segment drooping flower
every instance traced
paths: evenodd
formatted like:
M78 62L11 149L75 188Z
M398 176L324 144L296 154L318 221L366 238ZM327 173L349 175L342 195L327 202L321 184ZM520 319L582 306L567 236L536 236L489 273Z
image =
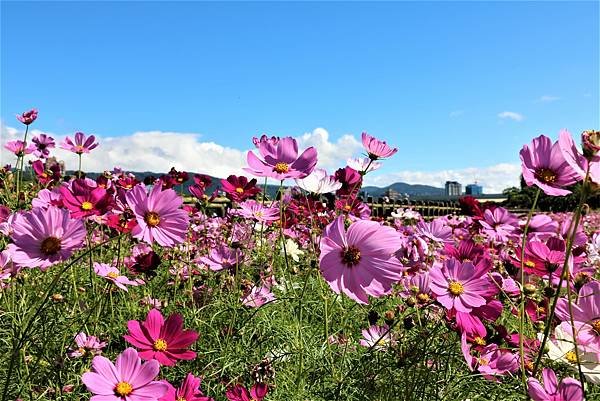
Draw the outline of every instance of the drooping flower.
M260 159L251 151L248 152L247 157L248 168L243 169L259 177L270 177L280 181L289 178L303 178L309 175L313 170L317 162L317 150L313 147L307 148L303 153L298 156L298 145L296 140L291 137L286 137L279 140L275 146L275 153L269 147L268 142L261 142L259 145L259 151L265 160Z
M360 345L366 347L371 347L378 350L385 350L386 348L394 346L396 342L395 336L391 332L390 328L386 323L382 326L372 325L367 329L362 329L362 335L363 337L360 341Z
M553 196L562 196L570 194L572 192L563 188L574 184L580 180L579 174L572 168L563 155L559 142L553 144L551 140L543 134L536 138L528 145L524 145L520 152L520 156L522 161L522 171L523 177L528 186L536 185L548 195Z
M6 247L10 252L12 260L19 265L25 267L38 267L43 270L52 265L68 259L83 243L86 235L86 231L83 222L79 220L71 219L68 211L52 207L46 209L35 208L28 212L17 214L11 228L13 232L12 236L13 242Z
M36 109L31 109L31 110L24 112L20 115L16 115L17 120L26 125L30 125L32 123L37 119L38 115L38 110Z
M47 158L49 155L49 149L54 148L55 144L54 138L42 133L32 138L33 146L35 146L33 153L36 157L41 158Z
M76 358L89 355L97 355L101 354L102 350L107 344L106 342L101 342L97 337L93 336L89 336L83 332L81 332L76 335L74 339L76 346L75 348L70 348L67 354L70 358Z
M94 181L87 179L75 179L68 183L61 186L59 190L62 196L63 205L70 210L72 218L82 218L94 215L101 215L107 212L112 206L113 198L105 189L97 186Z
M241 202L256 195L261 192L261 189L256 186L257 180L255 179L248 180L248 177L242 176L231 175L226 178L221 180L221 185L226 194L227 198L235 202Z
M134 320L129 320L128 325L129 333L124 336L125 340L139 349L140 349L140 357L145 360L157 360L161 365L170 366L174 366L178 360L192 360L196 358L196 353L188 349L198 338L198 332L191 330L183 330L183 317L179 314L172 314L165 321L161 313L156 308L149 311L145 321L141 322Z
M172 189L162 190L160 185L155 185L148 195L143 185L137 185L126 194L126 200L129 206L135 215L138 225L132 229L132 235L133 237L151 244L156 241L161 246L171 247L184 241L187 233L189 218L188 213L180 208L184 200Z
M249 392L244 386L238 384L232 387L228 388L226 392L226 396L229 401L262 401L268 392L268 387L263 383L257 383L252 386Z
M35 150L31 147L27 147L27 143L21 140L14 140L6 143L4 146L7 150L11 151L15 156L20 157L24 156L24 155L32 153Z
M342 292L358 303L368 304L368 295L375 297L380 297L390 292L392 285L400 279L404 269L394 254L402 245L401 239L395 230L390 227L383 226L376 222L363 220L353 222L346 231L344 224L344 217L340 216L327 226L320 244L321 253L319 261L322 274L334 292L338 293Z
M115 364L103 356L95 356L92 362L92 371L83 374L82 381L90 392L95 394L89 401L156 401L165 394L168 388L165 384L154 380L159 372L160 366L157 361L149 361L143 364L136 350L132 348L128 348L117 357Z
M470 312L475 308L484 305L486 301L484 297L490 290L491 285L487 278L483 276L485 270L476 268L471 262L462 263L454 259L448 259L442 267L437 266L430 270L431 290L437 297L438 302L448 309L454 309L459 312Z
M543 380L543 385L536 379L531 377L527 379L528 389L528 393L533 401L583 401L583 393L581 384L579 381L572 378L565 378L559 382L558 381L555 372L549 368L544 368L542 372Z
M372 160L377 160L390 157L396 153L398 149L396 148L392 148L388 145L387 145L386 141L382 141L370 135L365 132L361 135L363 147L367 150L368 157Z
M275 297L268 287L264 286L254 286L247 294L240 299L243 305L249 307L257 308L269 302L275 301Z
M88 153L99 145L98 143L93 143L96 139L94 135L90 135L88 138L83 132L76 132L74 138L74 142L68 135L60 145L61 148L70 151L79 155L84 153Z
M595 147L590 136L583 136L584 144L584 151L585 155L580 152L575 143L570 133L566 130L562 130L560 133L558 142L562 155L568 164L577 175L577 180L582 180L585 178L588 168L591 181L600 184L600 158L596 152Z
M295 180L297 186L308 192L316 194L321 194L333 192L342 187L342 183L337 181L334 176L329 176L326 170L317 168L313 170L313 172L304 178Z
M204 395L200 388L201 380L199 377L195 377L192 373L188 373L181 385L177 390L169 382L162 380L168 387L166 394L158 401L212 401L213 399Z
M128 277L121 275L119 269L113 266L107 264L94 262L94 270L97 275L104 278L115 285L122 290L127 291L127 286L137 286L141 283L138 281L130 280Z

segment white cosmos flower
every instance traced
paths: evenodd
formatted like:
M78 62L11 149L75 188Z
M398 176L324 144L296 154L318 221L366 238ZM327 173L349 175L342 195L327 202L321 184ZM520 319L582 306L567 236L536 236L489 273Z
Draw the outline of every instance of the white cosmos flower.
M291 239L288 238L286 241L285 251L287 252L288 256L290 256L295 262L299 262L299 257L305 253L299 248L299 247L296 242ZM282 247L281 252L284 253L284 249Z
M572 369L577 370L577 359L575 351L576 343L573 338L572 333L562 325L557 326L554 332L555 339L547 341L548 350L547 354L550 359L562 362L567 365ZM597 353L587 352L578 347L578 351L582 372L588 381L595 384L600 384L600 364ZM538 339L541 341L544 335L540 334Z
M374 171L380 168L382 164L378 162L372 161L369 167L370 158L349 158L347 161L348 166L352 168L357 171L362 172L368 173L369 172ZM368 171L366 169L368 165Z
M341 188L342 184L336 180L333 176L328 175L327 171L324 169L316 168L311 174L304 178L295 180L297 186L308 192L319 194L329 193Z

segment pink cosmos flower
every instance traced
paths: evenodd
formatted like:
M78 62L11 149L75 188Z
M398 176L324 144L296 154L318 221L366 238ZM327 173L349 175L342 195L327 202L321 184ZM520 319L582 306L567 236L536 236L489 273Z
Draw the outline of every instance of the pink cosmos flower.
M58 189L48 190L50 189L43 189L37 193L37 197L32 200L32 208L41 208L46 209L52 206L63 208L62 198Z
M543 380L543 386L537 379L529 377L527 381L528 387L528 393L533 401L583 401L583 393L580 381L570 378L564 378L559 384L555 373L552 369L544 368L542 372Z
M377 350L383 350L396 344L396 340L388 325L384 324L383 326L372 325L367 329L363 329L362 332L363 337L360 341L360 345L366 347L372 347Z
M577 337L577 341L585 350L600 353L600 282L593 281L586 284L581 288L576 302L572 304L573 314L573 320L575 324ZM561 298L557 301L556 316L568 325L566 332L572 333L572 328L570 324L571 316L569 312L568 300Z
M31 110L24 112L20 115L16 115L17 120L26 125L30 125L32 123L37 119L38 115L38 110L36 109L31 109Z
M87 139L85 134L81 132L76 132L74 137L75 142L69 137L67 136L60 145L61 148L70 151L79 155L84 153L88 153L92 150L98 146L98 143L94 143L95 139L96 139L94 135L90 135Z
M270 156L276 157L277 151L277 145L281 138L275 136L269 137L264 133L260 138L253 137L252 141L255 146L259 151L263 157L267 155L272 155Z
M454 309L459 312L464 312L469 313L475 308L483 305L487 302L484 297L490 291L491 285L487 278L484 276L485 270L476 268L471 262L462 263L454 259L449 259L444 263L443 267L435 267L430 270L431 290L437 297L438 302L448 309Z
M309 147L298 157L298 145L296 140L290 136L279 140L275 146L275 149L271 149L268 142L261 142L259 145L259 150L264 160L259 159L252 151L248 151L247 158L248 168L244 168L245 171L260 177L270 177L279 180L283 180L287 178L303 178L309 175L313 170L317 162L317 150L313 147Z
M346 231L344 224L344 217L340 216L326 227L323 237L320 242L320 268L323 276L334 292L338 293L342 292L358 303L368 304L368 295L375 297L380 297L390 292L393 283L397 282L401 277L404 269L394 254L402 245L400 237L393 228L381 225L377 222L364 220L354 221Z
M148 195L143 185L138 185L126 193L126 199L127 203L135 215L138 225L132 229L132 235L133 237L151 244L155 242L163 246L171 247L184 241L187 233L189 218L188 213L180 208L184 200L172 189L162 190L160 185L155 185Z
M33 153L36 157L41 158L45 158L49 156L49 149L54 148L55 144L54 138L50 137L45 134L41 134L32 138L33 146L35 146Z
M119 269L113 266L107 264L94 262L94 270L97 275L104 278L122 290L127 291L127 286L137 286L144 282L140 280L138 281L130 280L128 277L121 275Z
M71 217L76 218L82 218L94 215L101 215L105 213L112 207L113 199L106 189L98 186L94 181L87 179L75 179L70 182L63 184L59 189L62 196L63 205L71 211Z
M174 366L178 360L192 360L196 358L196 353L188 349L198 338L198 332L191 330L183 330L183 317L179 314L172 314L165 321L161 313L156 308L149 311L145 322L130 320L128 324L129 333L123 337L128 342L141 350L140 357L145 360L157 360L161 365L168 366Z
M262 401L268 392L268 388L265 384L261 383L255 383L249 392L244 386L238 384L233 387L228 388L226 392L226 396L229 401Z
M47 168L44 163L40 160L35 160L31 165L37 179L40 184L46 187L52 186L54 184L58 183L61 177L60 165L57 163L52 164Z
M239 203L239 209L235 210L236 214L248 219L253 219L259 222L264 222L275 221L279 220L280 211L278 207L266 207L261 203L254 200L246 200L246 201Z
M24 155L32 153L35 149L31 147L27 147L27 143L21 140L14 140L6 143L4 146L7 150L11 151L15 156L20 157L24 156Z
M17 214L12 225L13 232L12 236L13 242L7 246L13 262L24 267L38 267L43 270L52 265L68 259L83 243L86 235L86 231L83 222L79 220L71 219L68 211L52 207L47 209L35 208L28 212Z
M201 263L207 265L211 270L216 271L236 266L243 261L243 254L241 250L231 248L225 245L222 245L211 249L210 253L207 256L198 258L197 263Z
M567 162L564 157L560 147L559 142L552 144L551 138L541 135L533 140L530 145L524 145L520 152L520 156L522 161L522 171L523 177L528 186L536 185L544 191L547 195L554 196L562 196L570 194L572 192L563 188L574 184L580 180L580 176Z
M431 222L419 221L416 227L417 233L426 238L436 243L449 243L453 242L452 235L452 228L441 219L436 219Z
M498 207L493 210L486 209L483 215L483 219L479 221L483 229L482 231L488 236L495 241L501 242L505 242L512 238L514 238L517 233L518 225L518 218L506 209Z
M586 173L589 167L590 179L597 184L600 184L600 156L599 158L595 151L589 158L584 156L578 149L570 133L566 130L562 130L560 133L558 142L562 155L570 167L576 172L578 180L584 180Z
M372 161L370 158L348 158L347 161L347 165L353 169L363 174L374 171L378 169L382 166L382 163Z
M156 401L165 394L168 388L165 384L154 380L159 372L160 366L157 361L149 361L142 364L136 349L128 348L117 357L115 364L103 356L95 356L92 362L92 371L83 374L82 381L90 392L95 394L89 401Z
M244 176L239 176L231 175L226 178L221 180L221 185L226 194L229 199L235 202L241 202L246 199L254 197L257 194L261 192L260 188L256 187L257 180L255 179L248 180L248 178Z
M478 357L471 355L471 348L467 342L465 332L461 336L461 349L470 371L476 370L483 374L484 377L489 380L494 380L494 376L516 372L519 368L518 355L507 349L501 349L495 344L490 344L480 349Z
M161 382L167 385L168 389L166 393L159 401L213 401L212 397L205 397L200 388L201 380L199 377L195 377L192 373L188 373L186 377L179 388L180 389L175 389L171 384L164 380Z
M396 148L391 148L385 141L381 141L376 138L369 135L364 131L362 134L362 141L363 147L367 150L368 156L371 160L377 160L390 157L396 153L398 149Z
M267 303L275 300L274 294L270 291L269 287L263 286L254 286L247 294L240 299L243 305L248 307L257 308Z
M74 338L77 348L70 348L66 355L72 358L76 358L81 357L87 355L97 355L101 354L102 350L107 344L106 342L101 342L94 336L87 336L84 332L80 332Z
M330 176L325 169L320 169L318 168L313 170L313 172L304 178L295 180L297 186L308 192L316 194L321 194L333 192L341 188L343 183L337 181L334 176Z

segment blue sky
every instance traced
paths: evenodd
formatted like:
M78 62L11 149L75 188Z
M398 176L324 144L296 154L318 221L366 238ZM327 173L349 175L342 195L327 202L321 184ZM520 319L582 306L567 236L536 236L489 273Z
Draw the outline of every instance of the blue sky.
M347 134L358 136L364 130L400 147L398 155L386 163L382 175L404 170L428 172L449 169L482 168L501 163L518 163L518 149L541 132L556 137L561 128L569 128L575 135L588 128L599 128L599 82L598 3L553 2L495 3L490 2L310 3L90 2L1 2L1 118L4 125L17 127L13 114L35 106L41 111L37 128L63 136L79 130L107 137L126 136L138 131L163 131L201 134L199 140L243 150L250 148L250 137L262 133L298 136L322 126L332 142Z

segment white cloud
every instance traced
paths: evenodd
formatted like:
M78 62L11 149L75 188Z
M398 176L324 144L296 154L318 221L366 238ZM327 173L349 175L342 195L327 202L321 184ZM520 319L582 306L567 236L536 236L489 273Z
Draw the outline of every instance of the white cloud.
M449 117L453 118L458 117L464 114L466 112L463 110L456 110L449 113Z
M499 112L498 117L502 119L510 119L516 121L522 121L525 117L521 114L516 112L508 111L504 111L500 113Z
M155 131L145 131L117 137L105 137L97 136L100 146L83 156L83 170L87 171L100 172L118 166L127 171L149 171L158 173L168 171L172 166L177 169L207 174L218 177L226 177L231 174L247 174L241 169L247 166L246 161L247 151L220 145L213 142L202 142L200 134L190 133ZM352 135L344 135L334 142L330 141L328 132L322 128L317 128L311 132L305 133L298 138L300 151L310 146L317 147L319 166L334 169L345 165L346 159L355 155L361 148L361 143ZM60 160L64 160L69 171L77 169L79 157L57 146L65 136L44 132L56 139L57 147L51 152ZM2 145L10 140L22 139L23 131L0 124L0 141ZM0 161L3 165L9 163L14 165L16 157L2 146L0 153ZM41 133L43 131L31 130L28 138Z
M501 193L504 188L519 185L519 176L521 172L521 166L517 164L502 163L482 168L472 167L458 170L422 171L401 171L392 173L377 175L367 174L365 177L365 185L371 185L382 187L389 185L396 182L404 182L410 184L423 184L443 188L446 181L459 181L463 186L463 191L465 185L476 182L484 187L484 193Z
M311 132L307 132L298 138L299 146L300 149L306 148L313 145L317 150L318 154L318 165L323 168L331 169L338 168L346 165L346 160L351 157L356 155L362 148L362 144L353 135L347 134L342 136L336 141L332 143L329 139L329 132L323 128L316 128Z
M560 99L560 97L549 95L544 95L535 100L538 102L547 103L556 101Z

